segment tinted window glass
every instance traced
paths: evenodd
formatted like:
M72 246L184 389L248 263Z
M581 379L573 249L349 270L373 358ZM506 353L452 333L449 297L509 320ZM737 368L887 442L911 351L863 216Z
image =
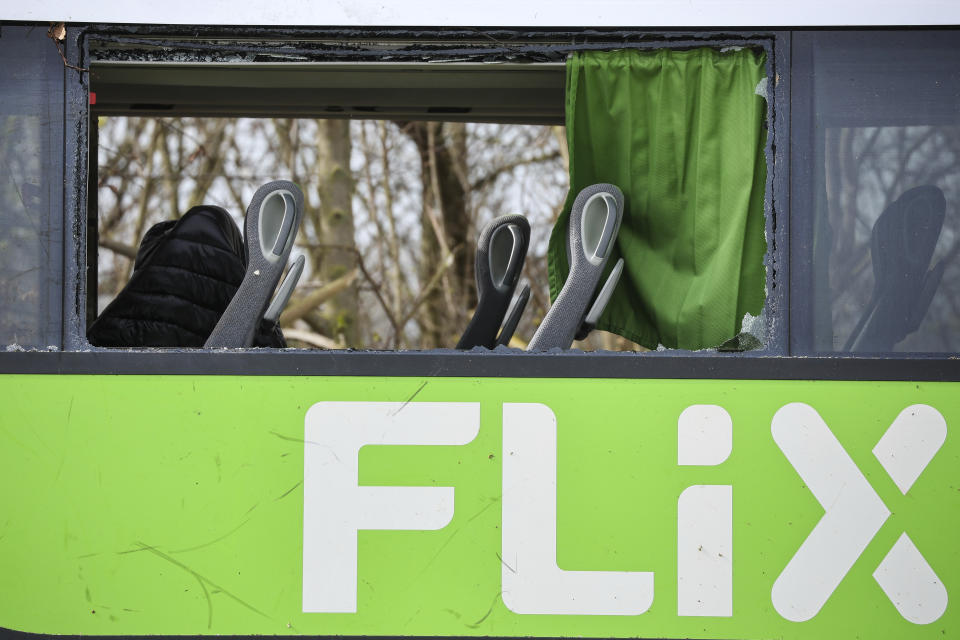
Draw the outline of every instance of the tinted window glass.
M794 304L806 304L814 351L899 352L950 352L960 350L960 109L960 37L956 32L918 31L909 33L880 32L849 34L825 32L798 38L797 59L811 65L812 78L804 84L810 95L795 96L795 114L808 115L812 141L802 141L794 130L794 143L808 146L810 153L800 162L813 162L807 207L795 208L794 215L813 216L807 231L808 243L793 268L810 271L813 299L794 293Z
M63 207L63 64L55 47L43 28L3 26L0 32L0 118L0 346L46 347L60 345L60 309L62 269L62 240L60 229Z

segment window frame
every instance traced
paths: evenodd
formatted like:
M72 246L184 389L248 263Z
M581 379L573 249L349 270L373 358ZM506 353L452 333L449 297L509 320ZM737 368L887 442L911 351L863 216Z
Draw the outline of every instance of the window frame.
M795 30L791 32L791 114L789 122L789 156L793 162L790 172L789 252L791 266L788 288L799 298L798 302L789 306L789 339L788 352L790 356L861 359L890 359L904 363L914 360L928 360L953 359L954 352L895 351L880 353L846 352L838 350L827 351L816 348L815 331L814 286L815 270L813 266L816 204L816 142L817 118L815 96L815 51L821 38L836 38L836 42L869 40L872 31L921 34L925 31L950 32L960 37L960 28L946 27L911 29L901 27L876 30L864 29L825 30Z
M697 378L794 380L815 379L960 381L960 360L949 354L909 354L865 355L838 353L808 356L797 345L804 326L796 311L804 301L804 269L790 270L790 259L803 256L803 225L811 221L803 215L803 149L793 133L806 116L800 108L797 119L791 116L792 96L800 95L809 84L809 61L792 59L794 34L803 35L801 30L735 32L714 30L680 35L666 31L629 32L580 29L570 34L601 33L610 40L631 35L651 47L651 38L689 44L715 43L724 38L741 45L749 37L766 41L768 78L776 78L768 105L767 183L768 293L766 306L771 337L764 349L739 353L670 351L640 354L624 353L468 353L444 349L415 352L337 352L246 350L213 353L200 350L121 350L92 348L84 337L85 282L88 202L89 87L87 74L63 69L63 100L52 101L64 109L64 139L63 238L51 239L50 247L63 251L64 269L61 292L64 308L56 320L64 328L59 350L0 353L0 373L71 374L298 375L487 376L617 378ZM82 25L68 28L64 49L67 63L81 67L89 60L88 37L95 33L146 35L178 33L183 29L152 26ZM286 30L293 35L333 30ZM790 290L797 286L797 303L791 304ZM224 33L216 29L200 28L204 34ZM244 30L275 35L278 30ZM794 173L790 164L795 156L798 164ZM529 32L542 37L543 30ZM449 33L439 28L430 33Z
M2 114L16 118L31 111L43 125L38 132L37 147L26 154L36 162L36 182L33 196L23 193L23 185L16 186L24 210L43 217L34 221L34 235L28 242L35 241L36 255L30 256L30 266L22 271L15 271L8 283L30 274L26 279L36 278L35 287L31 287L22 317L31 317L35 324L27 335L8 334L9 327L3 327L2 333L14 339L7 349L56 349L62 347L64 310L64 260L69 219L64 206L64 182L69 171L64 161L64 148L70 142L69 123L70 97L67 92L67 82L59 55L40 28L19 24L1 24L6 70L14 77L12 82L0 87L0 96L9 93L11 100ZM9 224L5 214L0 213L0 223ZM4 298L0 304L14 304L13 300ZM0 167L7 170L5 161Z
M786 129L788 81L783 58L788 57L788 32L678 32L629 30L468 30L474 38L501 42L509 39L509 45L445 48L435 42L455 42L464 36L464 30L436 29L375 29L382 42L426 39L422 48L403 48L402 55L413 60L442 60L455 51L458 58L498 55L520 55L538 59L563 59L570 51L587 49L642 48L669 48L749 46L765 50L768 82L766 159L768 170L765 192L765 220L768 245L765 258L767 295L764 311L768 338L764 347L753 351L736 352L737 356L754 357L786 354L787 287L777 285L786 281L785 224L776 225L776 218L784 215L787 192L785 159L781 150L786 146L780 138ZM95 234L96 190L86 186L95 179L95 129L87 118L78 118L75 124L79 141L77 152L90 143L89 166L84 166L85 179L68 186L72 198L73 228L82 230L84 250L68 257L67 298L75 301L65 315L65 350L118 351L90 346L83 332L88 320L74 309L86 309L91 298L84 273L91 267L83 261L96 250ZM80 60L92 61L98 43L107 42L113 47L124 47L126 42L145 47L156 41L185 42L182 28L150 26L124 27L93 25L82 30L76 39ZM246 28L229 32L229 38L249 45L250 40L280 40L303 39L333 42L358 38L356 31L347 33L332 29L274 29ZM582 365L587 365L590 371L602 371L608 357L641 357L635 354L570 351ZM450 366L464 375L471 375L476 367L462 360L466 355L445 348L420 352L451 359ZM353 59L370 61L372 56L383 56L381 48L335 49L333 60ZM312 358L356 359L358 352L309 352ZM691 357L694 353L680 350L644 353L643 357ZM204 28L198 34L211 39L226 35L218 28ZM714 350L696 352L699 357L723 357L731 355ZM77 92L89 92L89 79L85 73ZM329 51L318 56L317 62L330 59ZM378 358L389 358L393 352L376 352ZM509 353L508 357L528 357L532 354ZM468 358L487 357L494 354L470 354ZM262 356L263 350L245 350ZM358 36L368 44L372 37ZM199 354L204 350L182 350Z

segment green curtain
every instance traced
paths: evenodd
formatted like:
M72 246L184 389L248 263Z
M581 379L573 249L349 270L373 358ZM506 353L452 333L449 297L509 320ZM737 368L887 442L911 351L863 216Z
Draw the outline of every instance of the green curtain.
M570 163L570 191L551 236L548 254L551 297L555 300L567 276L566 233L571 205L580 189L600 181L618 185L626 195L626 208L616 247L607 264L607 272L621 255L625 260L624 274L598 326L646 346L696 349L717 346L738 334L744 314L760 315L765 297L765 225L764 218L766 102L756 89L765 76L765 54L751 49L728 50L702 48L693 50L582 52L569 57L566 69L566 121Z

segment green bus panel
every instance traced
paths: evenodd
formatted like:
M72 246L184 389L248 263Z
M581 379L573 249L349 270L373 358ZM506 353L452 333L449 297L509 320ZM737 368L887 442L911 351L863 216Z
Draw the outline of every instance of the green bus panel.
M960 387L955 383L909 382L199 376L3 375L0 389L0 627L42 634L289 634L407 636L562 636L680 638L947 638L960 636L960 612L948 595L960 585L960 442L949 433L960 423Z

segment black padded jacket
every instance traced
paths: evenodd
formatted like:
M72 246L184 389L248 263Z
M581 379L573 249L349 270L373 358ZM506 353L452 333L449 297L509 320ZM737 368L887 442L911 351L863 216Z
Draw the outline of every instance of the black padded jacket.
M157 223L145 235L138 250L133 273L128 283L88 329L87 337L92 345L104 347L202 347L237 290L245 274L247 260L242 235L226 211L218 206L195 206L178 220ZM260 347L286 347L284 338L276 323L263 320L254 345Z

